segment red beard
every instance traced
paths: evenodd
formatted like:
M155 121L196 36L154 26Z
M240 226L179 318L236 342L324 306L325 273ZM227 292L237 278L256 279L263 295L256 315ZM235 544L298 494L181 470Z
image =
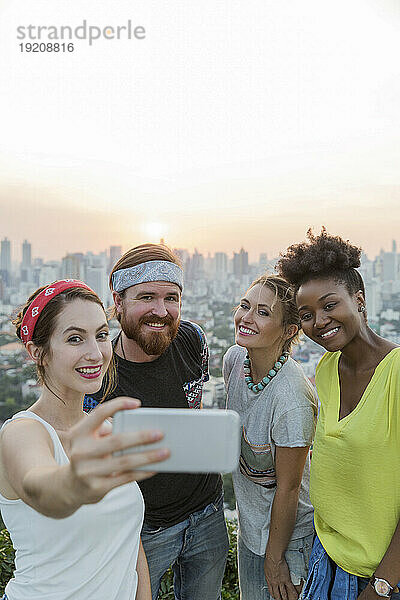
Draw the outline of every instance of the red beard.
M135 341L144 352L150 356L158 356L163 354L177 334L179 326L180 319L174 320L169 314L165 317L147 316L141 317L137 323L132 323L125 316L125 312L122 312L120 322L121 327L127 338ZM166 324L166 328L161 331L149 331L144 334L142 325L150 323Z

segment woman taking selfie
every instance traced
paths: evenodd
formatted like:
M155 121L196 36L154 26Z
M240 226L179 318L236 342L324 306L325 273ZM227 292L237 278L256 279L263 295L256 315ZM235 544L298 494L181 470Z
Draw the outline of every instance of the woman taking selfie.
M280 277L265 275L253 282L240 302L234 316L236 345L231 347L225 355L223 369L227 395L227 407L238 412L242 423L241 455L239 468L232 475L237 504L239 523L238 548L240 593L242 600L296 600L307 575L307 566L313 538L313 511L308 494L309 472L309 449L314 435L316 402L312 387L304 375L301 368L290 356L291 345L298 338L299 320L297 309L289 284Z
M105 375L112 384L112 351L104 309L97 295L83 283L75 280L62 280L40 289L32 295L14 321L18 337L22 340L29 355L36 364L39 379L43 387L39 399L28 409L17 414L3 425L0 442L0 504L4 522L10 533L16 555L14 576L7 585L4 598L11 600L40 600L56 598L60 600L88 600L102 598L109 600L147 600L151 598L147 565L139 537L143 516L143 499L135 481L152 475L134 469L166 457L165 451L151 451L115 457L113 452L135 445L152 442L161 438L160 432L143 432L136 434L112 435L110 423L104 421L119 410L138 407L139 402L128 398L119 398L100 406L88 416L82 410L83 396L98 390Z
M340 238L328 235L324 229L318 237L308 231L308 242L290 246L278 263L280 273L296 287L297 303L304 333L327 351L317 367L316 384L321 406L313 454L311 474L311 497L315 510L316 537L310 562L310 574L303 593L306 600L375 600L382 597L400 599L397 587L400 575L400 347L381 337L370 328L367 322L364 285L359 272L361 250Z

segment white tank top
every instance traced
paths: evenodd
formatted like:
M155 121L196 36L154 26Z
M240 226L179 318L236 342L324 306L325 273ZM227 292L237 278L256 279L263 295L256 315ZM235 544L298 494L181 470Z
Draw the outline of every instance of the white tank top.
M99 503L81 506L73 515L62 519L55 519L44 516L20 500L9 500L0 495L0 504L3 520L10 534L16 554L14 576L7 585L5 591L10 600L132 600L136 597L137 581L136 568L141 527L143 522L144 506L143 498L137 483L133 482L111 490ZM60 465L70 462L53 427L31 411L22 411L11 418L32 418L40 422L46 429L53 440L55 461Z

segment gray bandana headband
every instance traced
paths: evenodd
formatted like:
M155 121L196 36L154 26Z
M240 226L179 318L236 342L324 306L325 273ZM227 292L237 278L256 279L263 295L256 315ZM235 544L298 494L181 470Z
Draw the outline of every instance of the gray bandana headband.
M115 271L112 276L113 291L120 292L136 284L157 281L165 281L176 284L183 290L183 271L177 264L167 261L157 260L142 263L138 265Z

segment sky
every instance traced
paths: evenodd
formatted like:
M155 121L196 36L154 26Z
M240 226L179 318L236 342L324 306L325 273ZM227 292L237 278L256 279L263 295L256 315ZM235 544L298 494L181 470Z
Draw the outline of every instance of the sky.
M292 243L301 241L310 225L318 232L321 226L362 246L372 258L383 248L390 251L392 238L400 242L400 9L399 0L279 0L168 0L71 1L61 0L0 0L0 236L12 239L14 257L19 258L22 240L29 239L34 256L57 260L69 252L101 251L115 244L124 249L163 237L170 246L205 252L247 250L253 260L263 251L274 257ZM51 40L17 39L17 27L40 26L126 27L129 19L132 27L144 27L144 39L73 40L74 52L27 52L20 44Z

